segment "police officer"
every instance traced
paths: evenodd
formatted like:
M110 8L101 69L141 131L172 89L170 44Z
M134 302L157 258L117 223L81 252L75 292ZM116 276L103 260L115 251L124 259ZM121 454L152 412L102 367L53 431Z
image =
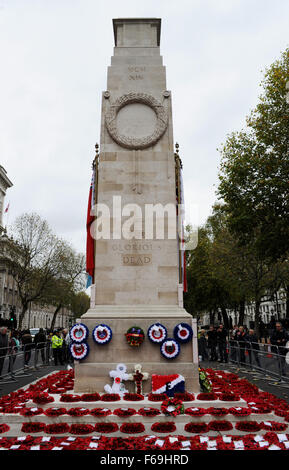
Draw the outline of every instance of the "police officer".
M52 337L51 341L52 343L52 350L54 359L54 363L56 367L57 366L59 361L61 365L63 365L62 354L62 346L63 340L59 331L55 331L53 336Z

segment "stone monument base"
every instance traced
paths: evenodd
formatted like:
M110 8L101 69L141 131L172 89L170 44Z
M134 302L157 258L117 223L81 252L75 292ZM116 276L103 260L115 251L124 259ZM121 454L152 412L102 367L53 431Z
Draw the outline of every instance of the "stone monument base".
M87 359L75 363L75 392L104 392L104 386L113 384L108 372L115 369L118 363L124 363L127 367L127 373L133 373L135 364L142 364L142 372L149 372L149 379L143 382L143 393L151 393L151 374L165 375L170 374L181 374L185 379L185 391L199 393L199 383L198 364L197 331L196 320L182 308L175 306L110 306L106 305L95 307L82 316L78 321L86 325L90 332L88 342L90 350ZM168 338L173 338L174 327L179 323L187 323L191 325L194 333L192 341L181 345L180 354L174 359L170 360L163 357L160 351L160 346L151 342L147 336L147 331L150 326L157 321L166 327L168 334ZM97 345L92 338L92 331L97 324L107 324L112 330L112 339L107 345ZM145 332L145 341L138 347L131 347L126 340L125 334L131 326L139 326ZM131 392L135 391L133 382L125 381L125 388Z

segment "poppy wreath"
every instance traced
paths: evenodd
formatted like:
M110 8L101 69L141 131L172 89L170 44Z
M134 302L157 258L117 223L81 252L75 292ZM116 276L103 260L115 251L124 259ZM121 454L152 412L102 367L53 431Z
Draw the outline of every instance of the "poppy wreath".
M112 394L107 393L109 394L103 394L100 398L101 401L107 402L111 402L120 400L120 396L119 394L115 394L111 393Z
M46 433L49 434L61 434L69 432L70 428L70 426L66 423L56 423L54 424L50 424L46 425L45 430Z
M163 357L165 357L167 359L174 359L179 355L180 351L180 346L178 342L171 338L168 338L167 340L163 342L160 348L160 351Z
M138 422L135 422L133 423L123 423L120 427L120 431L124 433L130 434L134 434L141 433L145 431L145 425L144 427L143 423Z
M164 393L159 394L155 393L149 393L148 398L149 401L158 402L163 401L167 399L167 395Z
M44 404L49 403L54 401L54 398L50 396L47 392L35 392L33 398L33 402L37 404Z
M193 407L185 409L185 414L187 414L191 416L203 416L208 413L208 409L202 408L191 408Z
M72 434L89 434L93 432L94 432L94 426L89 424L82 424L76 423L78 424L73 424L70 426L69 433Z
M262 429L270 431L284 431L286 430L288 425L285 423L276 422L272 421L261 422Z
M24 408L20 410L20 414L23 416L34 416L42 414L44 410L41 408Z
M80 400L82 401L89 402L99 401L100 399L100 395L97 393L93 393L89 394L84 394L80 396Z
M194 401L195 398L193 393L186 392L182 393L180 392L178 392L174 394L174 397L178 399L186 402L187 401Z
M120 417L126 417L131 416L136 414L136 410L132 408L118 408L114 410L113 414Z
M166 415L167 416L176 416L184 413L184 406L181 400L179 400L175 398L168 398L162 403L161 408L162 413Z
M198 433L203 433L207 432L208 428L208 426L206 423L200 422L193 423L191 422L192 423L187 423L184 428L185 431L189 433L200 434Z
M22 423L22 425L21 432L32 433L36 433L41 432L45 430L46 426L44 422L30 422L26 423Z
M162 413L156 408L148 407L143 407L145 408L141 408L138 410L138 414L142 416L149 417L157 416L158 415Z
M123 397L124 400L129 401L140 401L144 400L144 396L142 394L134 393L125 393Z
M175 340L181 343L186 343L190 341L192 339L193 335L193 331L190 325L186 323L179 323L179 324L175 326L173 333Z
M105 423L99 423L95 424L95 431L101 433L112 433L118 431L118 424L113 422L107 423L103 422Z
M67 410L64 408L47 408L44 412L45 415L51 417L57 417L63 415L67 413Z
M77 395L67 394L63 394L62 396L61 394L60 401L63 402L77 402L81 401L81 396Z
M176 431L176 427L174 423L175 422L157 422L153 424L152 423L151 429L153 432L162 433L167 433L174 432Z
M88 356L89 352L89 347L87 343L81 342L83 343L72 343L69 347L72 358L79 361L84 359Z
M66 392L67 390L66 388L62 387L57 387L51 386L53 387L49 387L48 392L48 393L57 394L61 394Z
M4 433L10 430L10 428L7 424L3 423L4 424L0 424L0 434ZM2 443L1 444L2 446Z
M235 429L245 432L255 432L260 431L262 425L255 421L240 421L242 422L237 422L235 425Z
M77 408L72 408L66 411L68 415L77 417L80 416L84 416L88 414L89 414L90 410L89 409L81 408L75 407Z
M133 347L139 347L143 342L145 338L144 332L141 328L137 326L133 326L127 330L127 333L125 334L128 344Z
M222 393L217 397L222 401L239 401L240 399L241 398L237 395L233 393Z
M225 408L219 408L211 407L207 409L207 413L213 416L224 416L228 414L229 412L229 410Z
M245 408L241 407L239 408L233 407L228 409L229 413L235 416L243 417L248 416L252 413L251 412L250 408Z
M92 337L95 343L99 345L103 345L107 344L111 341L112 337L112 332L111 328L107 325L103 324L98 324L93 330Z
M99 408L95 408L91 410L90 411L90 415L97 417L104 417L112 414L112 413L109 409Z
M218 421L216 420L217 421L212 421L208 423L208 429L211 431L228 431L232 429L233 429L233 427L231 423L229 421L223 420Z
M207 392L209 393L201 393L197 395L197 399L200 400L204 401L211 400L217 400L217 396L216 394L212 392Z
M167 329L162 324L158 323L154 323L154 324L150 326L147 332L148 337L151 342L156 344L160 344L167 339Z
M269 405L267 404L256 404L256 407L255 405L251 406L249 404L250 410L251 408L251 413L258 414L262 414L271 413L272 409L273 408Z
M70 330L69 335L73 343L81 343L85 341L87 341L89 335L89 331L87 327L87 326L82 323L78 323L78 324L73 325Z

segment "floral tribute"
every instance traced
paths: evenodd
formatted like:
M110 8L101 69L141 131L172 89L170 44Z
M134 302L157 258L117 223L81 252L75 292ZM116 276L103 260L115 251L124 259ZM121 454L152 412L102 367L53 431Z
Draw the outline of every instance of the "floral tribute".
M236 423L235 428L240 431L247 432L255 432L259 431L262 427L258 422L254 421L242 421Z
M45 415L51 417L57 417L66 414L67 412L66 408L47 408L44 412Z
M148 398L149 401L158 402L164 401L167 397L168 396L164 393L149 393Z
M76 407L77 408L72 408L68 410L67 409L67 414L71 416L77 417L82 416L88 415L90 412L90 410L88 409Z
M158 408L148 407L143 407L138 410L138 414L142 416L149 417L157 416L157 415L161 414L160 410L156 409Z
M176 392L174 395L174 397L181 400L186 402L189 401L194 401L195 398L193 393L185 392Z
M4 433L10 430L10 428L7 424L3 423L4 424L0 424L0 434Z
M124 433L130 434L134 434L141 433L145 431L145 425L144 427L143 423L138 422L135 422L133 423L123 423L120 427L120 431Z
M208 413L213 416L224 416L228 414L229 412L230 411L226 408L221 408L211 407L207 409L207 413Z
M179 324L175 326L173 333L176 340L177 341L181 343L185 343L190 342L193 336L193 331L190 325L186 323L179 323Z
M34 408L24 408L20 410L20 414L23 416L34 416L39 415L44 413L44 410L42 408L38 408L36 407Z
M60 397L60 401L63 402L77 402L81 401L81 396L77 395L69 394L64 394Z
M114 410L113 414L120 417L126 417L131 416L136 414L136 410L132 408L118 408Z
M144 395L136 393L125 393L123 397L124 400L129 401L140 401L144 400Z
M80 398L81 401L90 402L92 402L100 400L100 395L97 393L85 393L87 394L82 394Z
M47 392L35 392L33 395L33 402L37 404L44 404L49 403L54 401L54 398L50 396Z
M184 428L186 432L191 433L200 434L198 433L203 433L207 432L208 428L208 426L206 423L200 422L193 423L191 422L192 423L187 423Z
M29 422L25 423L22 423L22 426L21 431L27 433L36 433L41 432L45 430L46 426L44 422Z
M157 422L153 424L152 423L151 429L153 432L162 433L168 433L176 431L176 427L174 422Z
M89 331L86 325L82 324L83 323L79 323L72 326L69 333L71 340L74 343L81 343L85 341L87 341L89 335Z
M45 432L49 434L63 434L69 432L70 428L70 426L66 423L57 423L53 424L49 424L45 426Z
M161 412L167 416L176 416L184 413L184 406L182 401L175 398L169 398L163 402L161 406Z
M72 434L88 434L94 432L94 426L89 424L80 424L76 423L78 424L73 424L70 426L69 433Z
M95 408L90 410L90 414L93 416L100 417L104 417L112 414L112 413L109 409L105 408Z
M180 351L180 347L179 343L175 340L171 338L169 338L163 342L160 349L162 356L170 360L174 359L179 355Z
M118 401L120 400L120 396L119 394L111 393L106 393L108 394L103 394L100 399L101 401L108 402Z
M201 393L197 395L197 399L200 400L204 401L217 400L217 398L218 398L216 394L212 392L208 392L210 393Z
M167 339L167 329L162 324L158 323L154 323L154 324L150 326L147 332L148 337L151 342L156 344L160 344Z
M108 423L104 422L105 423L97 423L95 426L95 431L101 433L112 433L118 431L118 425L117 423L109 422Z
M208 413L208 409L197 407L191 407L186 409L185 410L185 414L187 414L191 416L203 416Z
M72 343L69 347L71 356L76 360L80 360L79 361L84 359L88 356L89 352L89 348L88 344L83 342L84 343Z
M232 424L229 421L223 420L216 421L218 420L214 421L212 421L208 423L208 430L215 431L228 431L232 429L234 429L233 428Z
M138 326L134 326L130 328L129 328L125 334L128 344L133 347L139 347L143 342L145 338L144 331Z
M107 325L103 324L98 324L93 330L92 337L95 343L99 345L103 345L107 344L111 341L112 337L112 332L111 328Z

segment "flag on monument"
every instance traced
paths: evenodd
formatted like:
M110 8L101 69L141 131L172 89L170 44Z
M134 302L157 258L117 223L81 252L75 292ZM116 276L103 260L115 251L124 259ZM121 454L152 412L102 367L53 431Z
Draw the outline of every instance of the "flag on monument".
M88 275L87 283L86 288L88 288L94 281L94 267L95 269L94 260L94 240L90 232L91 225L94 220L94 215L91 214L91 209L94 203L93 195L94 193L94 170L91 182L88 201L87 217L86 228L87 232L86 251L86 271Z
M168 396L173 396L176 392L184 393L185 389L185 380L183 376L179 374L161 375L152 374L152 393L160 394L161 393L167 393Z
M182 170L180 167L180 198L182 206L182 208L180 212L181 214L181 228L182 232L181 239L181 252L182 250L181 257L182 279L183 287L183 291L187 293L187 287L186 266L186 260L185 241L185 237L184 230L185 232L184 223L185 206L184 199L184 190L183 181Z
M4 213L7 213L9 209L10 205L10 201L5 209Z

